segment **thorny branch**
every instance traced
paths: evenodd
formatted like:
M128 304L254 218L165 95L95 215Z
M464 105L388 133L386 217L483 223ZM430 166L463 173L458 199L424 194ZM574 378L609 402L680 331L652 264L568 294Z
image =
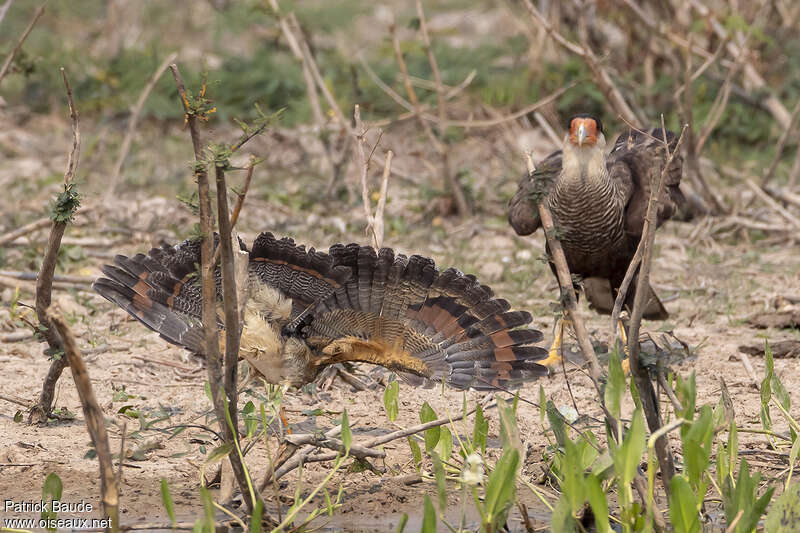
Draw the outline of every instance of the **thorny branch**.
M54 357L44 381L38 402L29 412L29 422L45 423L52 412L55 387L62 372L68 363L66 358L61 355L61 342L53 330L46 312L51 303L53 279L59 250L68 221L54 218L46 249L36 284L35 308L40 327L39 332L47 342L50 352ZM68 194L79 162L81 141L78 114L73 100L72 93L65 70L60 68L66 91L72 127L73 141L64 176L64 194Z

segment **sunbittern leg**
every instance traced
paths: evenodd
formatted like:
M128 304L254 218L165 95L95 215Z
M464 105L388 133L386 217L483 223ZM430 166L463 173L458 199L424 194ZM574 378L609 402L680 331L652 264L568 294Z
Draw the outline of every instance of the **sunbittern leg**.
M557 368L562 359L560 352L564 334L565 323L570 322L562 315L558 320L555 327L555 334L554 339L549 351L547 358L539 362L539 364L552 368Z

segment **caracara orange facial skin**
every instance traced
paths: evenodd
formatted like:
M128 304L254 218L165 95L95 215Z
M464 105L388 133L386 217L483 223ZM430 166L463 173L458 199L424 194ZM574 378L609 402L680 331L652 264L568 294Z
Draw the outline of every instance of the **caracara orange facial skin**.
M569 139L571 143L578 147L589 146L593 146L597 144L598 136L598 123L594 118L588 117L576 117L571 120L569 131Z

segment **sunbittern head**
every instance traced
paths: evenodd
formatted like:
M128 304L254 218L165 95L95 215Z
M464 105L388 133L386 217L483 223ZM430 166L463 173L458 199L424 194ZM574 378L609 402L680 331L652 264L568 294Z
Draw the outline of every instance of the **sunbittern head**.
M593 147L597 145L599 140L602 147L605 140L603 133L603 129L602 122L597 117L587 114L578 114L569 119L569 129L568 140L575 146L580 148L585 147Z

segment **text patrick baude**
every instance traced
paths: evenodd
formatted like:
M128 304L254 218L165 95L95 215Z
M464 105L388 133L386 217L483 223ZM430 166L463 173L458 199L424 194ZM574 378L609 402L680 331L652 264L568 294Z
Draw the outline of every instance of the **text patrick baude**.
M76 502L68 502L56 500L48 501L38 500L40 501L17 501L6 498L3 505L5 512L24 513L39 513L43 512L66 513L90 513L94 508L92 504L83 500Z

